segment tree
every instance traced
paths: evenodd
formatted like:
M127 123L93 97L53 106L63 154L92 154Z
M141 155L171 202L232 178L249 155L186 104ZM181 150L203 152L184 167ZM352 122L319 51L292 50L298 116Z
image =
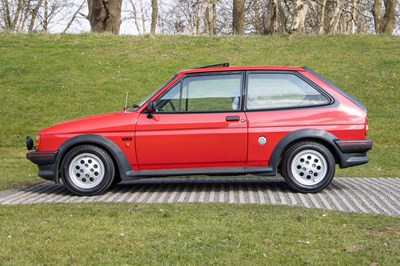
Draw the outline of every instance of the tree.
M321 15L318 27L318 34L324 34L325 32L324 27L325 23L325 19L326 7L327 0L322 0Z
M216 1L218 0L206 0L205 18L204 18L206 34L209 35L215 35L216 33Z
M121 21L121 12L122 0L88 0L89 13L87 17L90 23L92 32L107 32L115 34L119 33Z
M68 31L72 24L75 20L77 16L80 12L82 8L86 1L86 0L80 1L82 1L81 4L73 14L71 18L67 24L64 30L63 29L63 33L66 33Z
M332 34L336 33L340 19L344 3L344 0L334 0L336 1L332 1L333 7L331 10L330 18L329 23L326 28L325 31L327 34Z
M118 35L121 22L131 23L130 32L145 33L202 35L253 34L274 34L280 32L287 32L291 34L329 34L382 33L391 34L400 32L400 0L0 0L0 31L23 32L35 32L39 31L52 32L75 32L84 30L79 20L86 19L90 22L92 32L110 32ZM89 14L82 14L81 10L89 9Z
M264 33L269 34L275 34L278 32L279 20L279 9L278 0L270 0L267 7L267 18L266 22L267 24L265 28Z
M150 34L155 34L156 30L157 21L158 15L158 0L152 0L152 8L151 21L151 25Z
M356 29L355 28L355 22L356 16L357 4L356 0L352 0L351 11L351 34L355 34Z
M293 8L292 15L293 13L292 20L292 24L289 30L290 35L291 34L296 33L304 33L305 31L305 23L306 17L308 10L308 1L296 0L291 2L293 2Z
M244 13L245 15L244 8L245 0L234 0L233 3L233 34L238 35L244 35Z
M196 36L199 35L200 31L200 27L201 17L203 9L203 4L202 0L198 0L196 6L197 7L196 12L197 10L196 15L194 21L194 25L192 29L192 35Z
M141 16L142 29L142 33L145 34L146 30L145 21L145 13L144 9L143 0L139 0L139 1Z
M0 30L3 30L15 32L32 32L41 31L48 32L52 27L57 26L58 29L64 22L69 21L67 28L72 24L83 5L84 4L78 5L75 0L0 0ZM82 2L87 0L78 0Z
M374 3L372 11L373 17L374 17L375 31L378 34L383 33L388 34L392 34L396 24L396 0L384 0L385 11L383 15L382 12L382 0L375 0Z

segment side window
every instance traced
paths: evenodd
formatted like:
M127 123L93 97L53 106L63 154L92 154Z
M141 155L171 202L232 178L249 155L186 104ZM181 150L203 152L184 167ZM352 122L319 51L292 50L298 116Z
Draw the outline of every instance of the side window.
M157 101L157 110L161 112L194 112L231 111L240 110L241 101L241 74L218 74L220 75L198 76L186 77L172 88Z
M322 94L300 78L293 74L285 74L287 73L277 74L254 73L249 74L248 83L247 101L246 102L248 110L261 109L269 109L286 108L321 105L328 104L329 100L325 97Z
M158 100L156 106L158 111L167 112L172 112L179 111L180 109L180 98L181 86L181 82L177 83L172 89L169 90L167 94L165 94L162 98Z

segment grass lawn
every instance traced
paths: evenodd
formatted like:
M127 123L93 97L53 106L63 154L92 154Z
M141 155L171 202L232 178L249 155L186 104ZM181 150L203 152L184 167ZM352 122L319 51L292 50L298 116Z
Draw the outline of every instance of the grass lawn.
M349 214L326 211L287 207L251 205L205 204L152 204L148 205L116 204L42 204L26 206L0 206L0 265L44 265L48 264L69 265L91 264L124 265L128 264L143 265L298 265L310 264L317 265L400 265L400 222L398 218L360 214Z

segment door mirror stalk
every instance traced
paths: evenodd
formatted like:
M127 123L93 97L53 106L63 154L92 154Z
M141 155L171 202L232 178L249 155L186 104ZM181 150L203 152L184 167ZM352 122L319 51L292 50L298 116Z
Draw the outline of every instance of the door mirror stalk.
M156 112L156 102L152 101L150 101L147 106L147 111L148 113L147 118L153 118L153 113Z

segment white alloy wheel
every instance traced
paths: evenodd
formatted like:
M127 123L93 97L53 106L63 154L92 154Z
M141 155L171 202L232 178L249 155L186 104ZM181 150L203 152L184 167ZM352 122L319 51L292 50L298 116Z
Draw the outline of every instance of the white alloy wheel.
M335 173L335 159L331 151L327 147L320 143L312 141L301 141L290 146L285 153L282 159L281 166L281 172L287 183L294 191L304 193L315 193L322 190L331 183Z
M71 182L78 187L82 189L90 189L95 187L100 184L103 179L105 175L105 168L103 163L101 159L97 156L91 153L82 153L74 157L70 162L68 170Z
M292 174L296 181L303 185L308 186L316 185L324 179L327 173L327 162L323 155L317 151L308 149L300 152L293 158L291 165L291 170Z

